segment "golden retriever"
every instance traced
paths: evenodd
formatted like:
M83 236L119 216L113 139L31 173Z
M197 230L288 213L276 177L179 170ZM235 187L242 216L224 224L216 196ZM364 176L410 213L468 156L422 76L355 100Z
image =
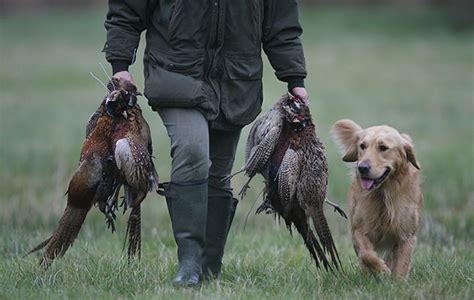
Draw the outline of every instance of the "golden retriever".
M352 240L355 251L361 262L363 269L376 273L382 273L396 277L406 279L410 270L412 253L416 242L416 235L423 203L423 198L421 186L420 166L415 157L414 147L411 138L406 134L401 134L394 128L384 125L363 129L351 120L340 120L334 124L331 131L334 138L343 151L343 162L355 162L354 175L348 195Z

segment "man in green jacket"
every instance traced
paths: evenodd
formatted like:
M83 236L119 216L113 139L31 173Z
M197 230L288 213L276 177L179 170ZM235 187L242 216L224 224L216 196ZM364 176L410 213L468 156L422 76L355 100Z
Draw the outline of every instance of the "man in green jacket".
M237 203L229 183L223 179L231 173L241 128L254 120L261 110L262 98L262 68L261 49L266 53L278 79L288 83L288 90L306 101L308 97L304 85L306 74L303 50L299 37L302 32L298 19L298 9L296 0L109 0L109 9L105 23L107 39L104 49L107 59L112 65L114 77L132 80L128 68L134 61L141 33L146 30L146 47L144 55L145 95L151 108L158 112L168 132L171 142L172 171L170 183L165 186L165 193L175 239L178 249L179 270L174 282L179 285L191 286L199 284L202 278L214 278L219 275L226 241Z

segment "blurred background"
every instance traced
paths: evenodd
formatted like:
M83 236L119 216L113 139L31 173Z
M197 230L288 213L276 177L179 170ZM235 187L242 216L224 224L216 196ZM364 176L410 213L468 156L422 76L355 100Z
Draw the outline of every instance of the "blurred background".
M343 163L329 134L331 124L342 118L350 118L364 127L385 123L411 135L423 170L425 202L423 225L420 231L418 258L433 249L444 255L472 254L474 230L474 37L474 0L302 0L300 10L304 45L309 75L306 81L318 134L326 146L330 172L329 199L340 203L347 212L346 193L350 182L348 166ZM0 0L0 232L0 269L16 265L11 262L48 236L55 226L65 206L65 193L70 176L77 165L88 119L105 95L104 89L90 76L89 71L107 81L99 65L104 63L110 75L110 68L101 52L105 38L104 21L107 9L105 1L91 0ZM267 253L286 256L296 253L310 261L299 237L292 237L269 216L254 216L262 183L256 177L249 196L241 201L229 241L228 259L236 264L248 258L250 244L261 255ZM143 232L145 258L153 259L156 251L170 256L173 264L174 242L163 198L150 194L144 203ZM120 216L118 234L107 233L103 218L97 209L92 209L74 247L66 256L76 260L82 249L106 249L107 254L120 253L123 239L125 218ZM143 97L140 101L152 129L157 167L162 181L169 180L169 143L166 132L157 115L149 110ZM326 213L344 261L355 261L348 230L348 223L328 208ZM264 77L265 110L285 91L285 84L277 81L270 66L266 63ZM142 63L140 58L130 69L139 88L143 89ZM243 163L243 146L250 126L243 131L235 166L236 171ZM238 176L233 179L234 188L239 191L246 178Z
M402 10L407 10L433 8L443 10L445 15L455 26L464 27L472 26L474 19L473 13L474 7L473 1L467 0L299 0L300 4L305 7L338 7L363 8L367 9L376 6L388 6ZM83 9L100 8L104 6L103 1L95 0L19 0L0 0L0 8L2 12L28 11L33 12L44 11L52 9L58 9L70 10Z

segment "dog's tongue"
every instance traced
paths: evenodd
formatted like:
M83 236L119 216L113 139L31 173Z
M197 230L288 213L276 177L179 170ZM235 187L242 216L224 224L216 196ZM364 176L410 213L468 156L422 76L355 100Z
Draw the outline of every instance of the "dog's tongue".
M374 180L372 179L366 179L362 178L361 181L361 185L363 189L367 190L371 189L374 184Z

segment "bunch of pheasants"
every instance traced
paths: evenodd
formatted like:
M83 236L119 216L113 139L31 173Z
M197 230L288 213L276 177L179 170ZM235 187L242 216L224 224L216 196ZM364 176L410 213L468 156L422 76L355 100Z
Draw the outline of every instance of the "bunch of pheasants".
M328 178L328 168L323 146L316 134L315 127L310 114L309 107L299 98L286 94L274 106L255 122L249 133L245 154L245 164L242 169L249 178L241 192L243 197L252 178L259 172L264 178L265 184L264 203L257 209L257 213L265 211L276 214L284 220L290 232L293 224L301 236L306 246L318 267L322 264L327 269L331 269L331 265L326 255L330 255L332 264L338 269L340 265L339 257L322 207L325 202L333 206L341 215L345 216L344 212L336 205L328 201L326 197ZM316 236L312 228L316 231Z
M149 126L143 117L140 108L137 103L137 98L140 94L132 83L114 78L108 84L109 93L89 120L86 127L86 138L83 144L78 167L71 178L67 192L67 205L56 229L51 236L28 253L32 253L46 247L40 262L46 268L54 258L62 256L72 244L77 236L91 207L95 205L105 214L108 226L114 232L115 212L118 208L119 190L124 186L124 208L132 207L129 218L127 230L129 243L128 254L129 258L140 255L141 226L140 221L140 206L147 193L158 188L158 177L152 159L152 146Z

